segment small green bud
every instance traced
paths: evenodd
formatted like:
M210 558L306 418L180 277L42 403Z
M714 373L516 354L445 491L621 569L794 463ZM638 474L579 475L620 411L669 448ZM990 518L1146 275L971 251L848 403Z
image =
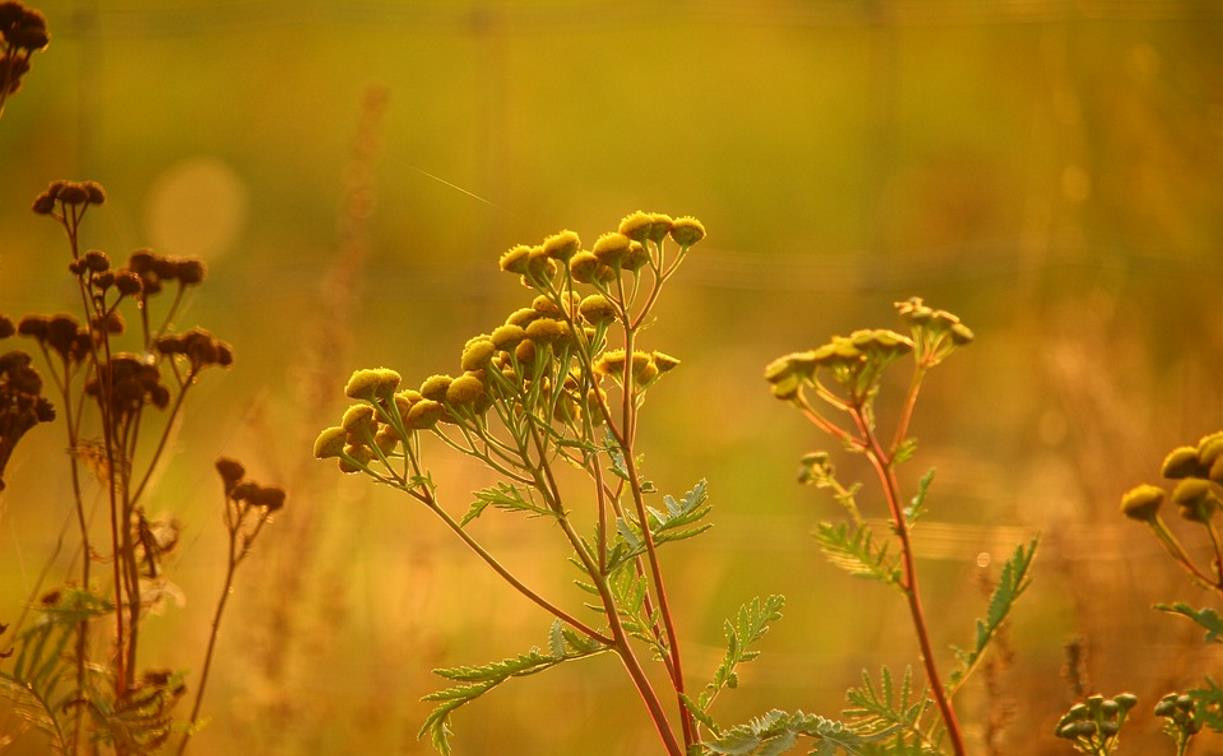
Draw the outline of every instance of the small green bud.
M1127 692L1116 695L1114 699L1123 711L1128 711L1134 707L1138 701L1138 696Z
M1138 521L1149 521L1154 519L1166 497L1163 489L1149 484L1143 484L1132 489L1123 495L1121 502L1121 511L1125 516Z
M343 448L347 432L344 427L335 426L324 429L317 437L313 446L313 454L318 459L325 459L339 456Z
M342 472L347 473L354 473L358 472L373 459L373 452L368 447L349 444L344 447L343 451L343 455L339 461L339 467Z

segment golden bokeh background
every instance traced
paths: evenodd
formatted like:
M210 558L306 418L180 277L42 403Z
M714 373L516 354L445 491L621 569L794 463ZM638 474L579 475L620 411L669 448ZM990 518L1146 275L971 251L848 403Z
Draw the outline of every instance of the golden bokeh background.
M504 586L417 505L310 459L309 442L343 408L342 384L354 366L394 366L410 381L455 368L460 344L524 303L528 292L495 268L501 250L569 226L590 240L636 208L699 216L710 232L668 290L645 342L685 360L651 395L640 425L647 474L669 493L708 478L717 526L701 539L668 547L663 556L692 684L700 684L721 658L721 619L754 594L785 593L787 611L717 712L730 723L775 707L836 715L861 669L919 663L902 600L827 564L809 537L816 521L837 511L824 493L794 483L799 455L832 445L769 394L759 374L769 359L856 327L895 325L890 302L915 294L963 316L978 340L935 373L914 420L920 455L902 471L907 487L936 466L930 519L916 535L937 647L968 643L985 603L981 585L1018 541L1042 532L1035 583L1009 626L1010 659L991 694L979 677L958 700L978 753L991 716L1008 715L999 753L1067 753L1051 728L1072 700L1063 647L1079 638L1091 691L1133 690L1143 700L1125 736L1126 753L1165 752L1151 704L1223 665L1190 624L1150 610L1156 600L1211 601L1175 571L1148 533L1117 515L1120 492L1156 476L1165 451L1223 426L1223 7L1215 0L725 0L721 2L281 2L174 0L43 0L53 40L0 120L0 313L51 312L73 307L61 231L27 209L52 178L99 179L110 199L86 221L85 243L121 258L138 247L206 257L210 272L178 323L205 325L236 346L234 370L204 376L148 507L179 518L185 538L170 567L186 598L145 625L144 664L197 669L225 558L213 458L225 452L289 491L289 504L240 573L205 704L212 720L193 745L197 753L429 753L415 738L434 666L482 662L544 644L549 619ZM458 754L652 754L653 732L618 664L603 656L509 684L455 715ZM60 427L41 426L17 449L0 503L0 606L7 617L25 602L72 506ZM544 593L580 612L560 538L546 524L489 512L473 526L481 539ZM433 456L443 499L457 513L490 478L438 449ZM64 547L48 574L61 580L73 555ZM11 752L40 753L38 736L26 734ZM848 477L868 476L857 460L841 464ZM1195 753L1223 753L1206 735Z

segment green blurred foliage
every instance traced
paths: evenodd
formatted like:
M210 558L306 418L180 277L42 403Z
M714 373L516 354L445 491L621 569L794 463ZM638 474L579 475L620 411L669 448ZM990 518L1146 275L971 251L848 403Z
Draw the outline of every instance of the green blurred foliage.
M1001 697L975 680L958 700L980 752L1060 753L1051 725L1076 695L1064 674L1063 643L1083 638L1089 689L1133 689L1142 697L1126 742L1141 751L1161 743L1149 705L1223 658L1184 651L1196 632L1149 610L1153 601L1197 598L1143 531L1116 516L1118 494L1155 473L1165 450L1223 424L1223 12L1217 2L786 0L718 3L202 2L43 2L53 37L0 122L0 312L55 311L73 306L58 229L28 212L31 199L53 178L98 178L111 200L87 222L86 242L119 257L138 247L209 257L210 277L179 323L206 325L235 344L238 365L199 388L150 507L176 513L186 532L173 572L189 600L149 622L148 663L197 667L224 556L211 461L222 450L290 490L290 505L239 582L206 704L214 723L197 738L201 753L414 753L431 667L487 660L545 643L546 617L503 587L417 507L308 461L309 440L341 407L341 385L353 366L388 364L412 381L456 366L459 345L525 302L526 291L494 265L503 248L570 226L590 240L635 208L699 216L711 232L668 291L646 343L679 356L685 365L651 394L641 430L648 474L671 493L707 476L718 526L702 540L673 547L664 559L694 685L718 664L721 619L753 594L786 593L788 606L735 694L718 703L729 722L774 706L836 715L863 665L918 663L903 604L882 587L852 581L823 562L808 532L835 504L793 483L798 456L825 442L771 397L758 374L768 359L857 326L893 324L890 301L916 293L963 316L979 340L933 376L914 423L920 458L905 471L910 491L927 465L940 469L917 545L937 644L967 643L986 596L982 578L1030 531L1046 533L1034 580L1009 633L1014 664L997 672ZM520 682L458 716L459 753L646 753L654 747L649 726L614 660L601 657ZM0 505L0 607L21 606L70 509L57 428L42 427L18 449ZM538 523L487 515L474 527L541 591L578 606L555 534ZM349 188L363 185L352 147L371 87L389 98L372 149L371 214L353 213ZM483 473L457 463L437 466L444 497L460 513ZM30 735L13 752L39 752Z

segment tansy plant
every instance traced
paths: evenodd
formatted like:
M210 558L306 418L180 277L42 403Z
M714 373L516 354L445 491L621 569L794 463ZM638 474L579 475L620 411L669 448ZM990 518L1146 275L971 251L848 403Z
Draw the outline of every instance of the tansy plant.
M188 725L175 723L173 707L186 694L185 673L149 666L139 653L148 614L179 592L165 574L165 560L178 544L180 526L173 513L151 515L152 481L193 387L209 373L233 363L231 347L200 327L177 333L172 325L186 294L201 283L206 271L200 259L166 257L144 249L133 252L124 266L114 266L105 251L83 248L83 219L104 203L107 195L97 182L55 181L33 201L33 211L61 226L68 241L68 271L77 314L27 315L17 322L0 315L0 340L20 336L32 342L50 382L45 382L29 352L14 349L0 356L0 477L18 442L36 424L55 420L52 397L59 406L66 444L72 527L78 539L69 577L21 613L0 656L13 657L0 666L0 693L11 703L22 728L42 729L55 752L137 754L155 750ZM197 719L221 611L237 566L272 513L283 507L284 490L249 482L241 465L226 458L217 463L224 490L224 521L230 536L225 590L216 613L190 723ZM91 517L90 499L100 502L100 517ZM44 577L55 562L59 548L48 555Z
M0 118L3 114L6 99L20 89L23 78L30 68L30 61L33 53L45 49L50 41L45 17L40 11L30 8L15 0L0 0Z
M1223 597L1223 545L1216 525L1223 500L1223 430L1203 436L1195 446L1183 445L1169 452L1161 467L1161 475L1174 486L1170 497L1181 520L1187 523L1201 545L1206 545L1212 557L1204 568L1159 513L1169 496L1163 487L1144 483L1126 492L1121 499L1121 513L1128 518L1147 525L1158 542L1195 586L1217 600ZM1200 687L1165 694L1154 707L1154 714L1163 719L1163 731L1172 739L1177 756L1185 755L1192 739L1206 728L1223 734L1223 688L1208 676ZM1115 752L1125 714L1138 700L1126 693L1128 700L1114 699L1123 706L1120 712L1096 695L1072 707L1055 726L1055 735L1069 741L1080 752L1103 756ZM1156 609L1185 618L1204 628L1206 644L1223 644L1223 619L1215 607L1197 609L1185 602L1155 605Z
M859 330L847 336L837 336L817 348L782 356L768 365L764 375L776 397L794 407L818 429L834 439L849 453L865 456L876 474L890 521L885 534L862 516L857 500L861 485L842 485L827 451L804 456L799 480L829 491L848 514L844 522L820 522L816 534L819 547L831 561L854 575L878 581L895 589L907 602L926 679L926 693L913 696L907 671L897 691L890 672L885 668L878 685L864 672L864 685L847 693L851 708L845 712L857 734L884 739L872 752L901 753L939 753L947 746L957 755L965 753L964 737L954 704L955 696L978 665L1015 602L1028 586L1036 541L1018 546L1004 566L970 646L954 649L955 668L945 676L932 645L910 535L925 513L933 469L922 478L912 499L904 498L896 469L914 455L916 446L908 431L926 374L950 355L973 341L974 333L953 314L926 306L919 297L896 303L897 312L908 327L908 335L889 330ZM911 362L911 378L890 434L885 435L876 416L876 402L885 372L900 362Z
M513 588L554 618L544 647L492 663L435 670L455 685L425 697L437 704L420 729L440 751L449 754L450 718L456 710L506 681L586 657L610 653L618 657L669 755L700 751L704 734L719 732L709 708L721 690L736 685L735 667L757 656L750 648L780 616L783 600L778 596L750 600L726 626L729 649L710 683L696 690L687 685L681 642L659 555L662 546L702 534L710 510L704 480L679 497L661 496L644 473L636 435L647 394L663 388L667 374L679 366L679 360L642 343L662 291L706 231L697 219L635 212L584 250L576 232L562 231L533 246L515 246L500 257L500 266L535 294L529 306L512 312L505 322L468 340L461 351L456 375L431 375L416 388L404 388L399 373L388 369L357 370L345 389L353 401L338 425L321 431L313 450L317 458L337 460L341 471L360 474L405 494L436 516L463 544ZM553 527L594 614L580 617L526 585L481 544L471 530L488 510L527 515ZM464 515L451 512L430 473L430 458L442 449L478 460L500 479L479 492ZM641 662L643 651L664 666L669 692L656 692ZM578 475L561 475L561 468L572 468Z

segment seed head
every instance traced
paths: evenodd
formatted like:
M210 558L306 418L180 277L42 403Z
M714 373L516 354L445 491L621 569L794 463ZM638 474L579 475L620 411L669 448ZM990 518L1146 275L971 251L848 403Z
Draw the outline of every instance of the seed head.
M950 333L953 342L958 346L964 346L970 344L975 338L973 331L962 323L956 323L951 326Z
M206 269L205 265L202 260L195 258L181 258L174 261L172 275L184 285L196 285L201 283L205 275Z
M699 242L705 238L706 232L702 222L690 216L685 216L675 220L669 229L672 239L683 248L687 248Z
M1121 500L1121 511L1125 516L1138 521L1150 521L1154 519L1163 503L1165 496L1164 490L1152 485L1144 484L1136 487L1124 494Z
M553 259L563 262L567 261L575 255L580 249L580 238L574 231L564 230L548 237L544 240L543 247L544 254Z
M88 250L82 258L86 267L91 271L96 273L100 273L108 270L110 266L110 261L107 255L102 250Z
M47 215L53 212L56 200L49 192L43 192L36 197L32 204L31 208L34 213L41 215ZM0 61L4 61L1 57Z
M222 480L226 493L230 494L239 481L245 476L245 468L241 463L231 458L225 457L220 457L215 464L216 469Z
M4 339L13 336L16 332L15 326L11 319L6 316L0 315L0 339Z
M126 296L131 296L141 293L143 289L143 280L140 275L130 270L123 270L116 274L115 281L115 286L120 293Z

